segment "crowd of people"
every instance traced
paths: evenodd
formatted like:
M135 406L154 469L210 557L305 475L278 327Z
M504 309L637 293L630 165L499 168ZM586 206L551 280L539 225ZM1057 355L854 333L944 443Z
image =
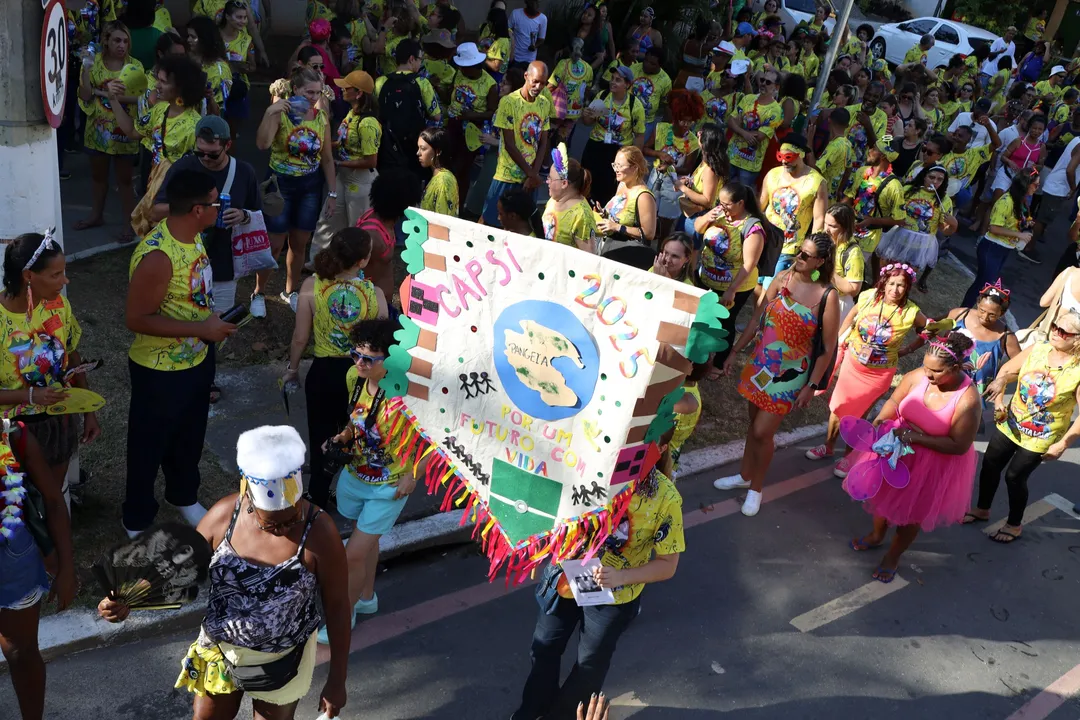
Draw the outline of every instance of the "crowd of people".
M1049 45L1040 39L1018 62L1015 29L938 69L927 64L934 37L924 35L895 69L869 51L870 25L828 33L826 9L796 28L783 27L775 0L752 9L740 2L692 27L674 68L650 7L618 38L604 1L586 3L564 49L547 47L548 20L534 0L511 12L494 0L481 28L469 29L450 0L307 1L308 35L292 55L256 128L249 125L253 73L268 65L259 2L198 0L182 29L155 0L101 0L69 15L78 89L59 138L90 154L94 203L77 230L102 224L112 170L126 216L119 242L133 242L124 322L132 332L124 529L133 539L156 522L156 473L165 475L165 500L214 547L207 615L176 684L195 693L195 718L234 717L247 693L259 718L291 718L311 683L317 643L329 644L331 669L320 702L329 718L344 706L350 627L380 609L374 583L380 537L392 528L426 467L399 459L384 444L401 415L379 387L401 310L393 304L395 250L409 205L552 241L717 293L731 347L692 367L656 469L634 486L629 539L604 547L595 582L614 593L614 605L579 607L556 566L541 577L531 670L515 718L600 716L597 701L619 637L639 614L643 585L672 578L685 545L677 480L680 451L705 411L699 384L735 374L749 412L740 472L713 483L720 490L746 489L742 514L758 514L778 428L786 416L826 395L830 416L826 439L806 454L814 462L834 458L845 418L863 418L884 398L872 425L905 447L906 486L885 485L866 502L873 530L850 542L856 552L878 547L896 533L872 577L887 584L920 530L985 520L1003 474L1010 517L990 539L1007 544L1021 537L1028 478L1041 461L1057 459L1080 434L1080 286L1076 220L1041 319L1020 337L1004 324L1011 297L999 277L1013 250L1031 263L1052 216L1074 210L1080 169L1080 115L1075 64L1052 65ZM42 717L46 680L36 635L42 600L51 593L63 610L77 591L64 479L77 445L101 434L94 413L48 415L69 388L88 389L76 312L65 297L65 256L51 233L16 237L5 254L0 402L7 430L0 451L6 472L0 503L0 637L24 718ZM261 427L240 436L240 490L207 508L197 501L209 406L222 396L214 381L216 346L238 330L222 313L237 305L231 233L262 216L274 258L285 252L281 300L296 314L282 387L303 389L307 402L307 442L290 427ZM915 301L961 223L979 234L977 275L959 307L936 320ZM251 132L270 160L264 174L231 153L238 134ZM273 268L259 269L246 311L263 319ZM879 455L848 446L833 468L840 479ZM574 670L559 684L560 658L578 625L582 635ZM987 431L984 404L994 408L974 506L977 434ZM130 608L105 597L101 617L119 623ZM921 367L897 378L900 359L925 347ZM353 528L343 550L329 509ZM826 49L840 45L834 68L824 67ZM810 105L823 72L826 93ZM314 357L301 383L300 360Z

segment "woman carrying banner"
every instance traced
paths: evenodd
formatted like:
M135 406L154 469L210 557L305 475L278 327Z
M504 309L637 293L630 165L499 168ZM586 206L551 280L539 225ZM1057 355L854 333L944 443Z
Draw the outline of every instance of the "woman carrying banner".
M349 635L345 553L336 526L330 516L303 498L302 466L306 448L296 429L288 426L264 426L242 433L237 441L237 465L241 474L240 491L218 501L198 524L198 531L215 550L210 564L207 609L198 638L187 651L176 686L194 693L194 718L236 718L245 695L250 696L256 719L293 720L299 701L309 692L316 664L316 631L321 621L319 596L331 636L328 678L320 693L319 710L333 719L345 704ZM131 608L105 597L98 605L99 616L112 623L123 622ZM261 687L257 690L244 689L245 678Z
M774 279L723 366L723 375L731 374L738 353L757 339L751 359L742 370L739 391L748 401L749 425L740 473L714 481L714 487L721 490L749 488L742 510L743 515L755 516L760 508L764 479L774 452L774 435L784 417L793 410L804 408L828 380L827 373L835 355L840 319L837 293L830 283L834 270L834 245L826 233L815 233L804 239L795 258L795 264Z
M371 238L367 232L358 228L346 228L333 236L328 246L316 255L314 261L315 275L306 279L301 287L288 365L282 379L283 384L298 381L300 361L314 332L314 358L305 381L305 392L310 453L308 497L318 506L326 508L332 474L324 466L323 444L344 426L351 410L345 377L352 366L350 332L358 322L387 317L387 302L383 292L364 276L364 270L371 257Z
M613 591L614 604L581 607L575 601L566 577L558 565L549 565L537 590L537 598L541 605L532 640L531 652L532 668L524 686L521 703L511 720L536 720L540 718L571 718L577 707L601 690L619 639L639 613L641 594L646 584L666 581L674 577L684 545L682 499L671 480L655 467L636 482L626 516L604 543L599 553L600 565L594 572L593 579L602 589ZM561 659L569 641L580 625L576 662L566 680L559 685ZM662 455L657 467L666 466L670 461L670 441L676 431L673 426L657 441Z

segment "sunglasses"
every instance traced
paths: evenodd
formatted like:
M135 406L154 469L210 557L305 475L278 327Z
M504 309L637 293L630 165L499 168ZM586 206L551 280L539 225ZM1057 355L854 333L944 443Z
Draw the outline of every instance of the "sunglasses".
M775 82L771 80L764 78L763 78L759 80L759 85L764 86L770 86L775 85Z
M321 71L324 69L325 65L320 63L321 64L313 64L309 65L310 69L315 69Z
M220 158L222 154L222 151L209 152L194 150L192 152L195 157L200 158L208 158L212 160L216 160Z
M1070 332L1063 330L1059 324L1053 323L1052 326L1052 331L1066 339L1072 339L1080 335L1080 333L1074 332Z
M361 353L354 349L350 351L350 357L356 362L366 365L372 365L382 363L387 357L383 355L377 356L372 356Z
M796 255L797 259L804 261L807 261L815 259L819 259L817 256L808 254L805 250L800 250Z

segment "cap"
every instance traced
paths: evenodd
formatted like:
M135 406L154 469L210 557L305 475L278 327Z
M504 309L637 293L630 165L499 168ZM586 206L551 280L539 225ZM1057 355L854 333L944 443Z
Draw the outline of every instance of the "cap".
M230 129L228 123L220 116L211 114L202 117L197 123L195 127L195 136L208 140L214 140L229 141L231 137Z
M625 78L626 82L632 84L634 80L634 74L631 68L625 65L621 65L614 68L614 72Z
M334 78L333 81L335 85L341 88L352 88L369 94L374 92L375 86L374 80L367 72L360 70L354 70L346 75L344 78Z
M744 74L749 70L751 63L749 60L738 59L732 60L728 67L730 74L734 76L740 76Z
M736 50L735 46L729 41L722 41L713 48L712 52L725 54L734 56Z
M974 107L985 112L989 112L993 105L992 101L988 98L983 97L976 101Z
M237 440L237 465L241 474L241 493L250 492L254 507L266 511L283 510L293 506L300 499L303 489L301 470L306 455L306 447L297 430L289 425L276 426L262 426L242 433Z
M1059 74L1065 74L1066 70L1064 66L1060 65L1057 65L1052 68L1050 74L1051 77Z
M479 50L476 44L472 42L467 42L458 46L456 54L453 59L455 64L460 67L473 67L482 63L486 60L485 54Z
M451 37L450 32L444 29L438 29L428 33L421 38L421 43L425 45L437 45L445 48L452 49L456 47L456 45Z
M736 37L749 34L755 36L758 34L751 24L746 22L742 22L737 25L735 35Z

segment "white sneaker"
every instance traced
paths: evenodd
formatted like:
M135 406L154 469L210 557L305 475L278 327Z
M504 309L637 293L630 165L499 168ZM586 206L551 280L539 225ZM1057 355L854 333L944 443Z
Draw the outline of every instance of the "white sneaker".
M743 479L741 474L734 475L718 479L713 482L714 489L722 490L746 489L750 487L750 482Z
M757 491L749 490L741 509L742 514L746 516L754 516L759 512L761 503L762 494Z
M298 304L298 292L294 291L290 293L283 291L279 295L280 299L288 304L294 313L296 312Z
M207 513L207 509L197 502L188 506L174 506L180 513L185 521L193 527L197 527L199 523Z
M249 312L252 317L259 319L266 317L266 308L265 299L262 293L251 295L249 307Z

